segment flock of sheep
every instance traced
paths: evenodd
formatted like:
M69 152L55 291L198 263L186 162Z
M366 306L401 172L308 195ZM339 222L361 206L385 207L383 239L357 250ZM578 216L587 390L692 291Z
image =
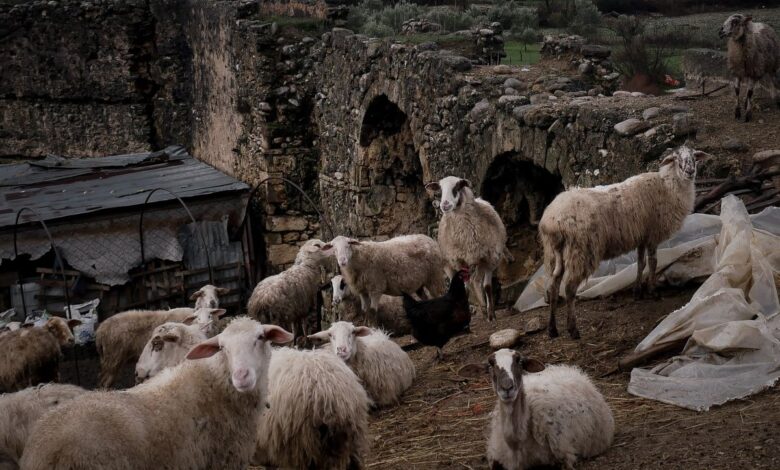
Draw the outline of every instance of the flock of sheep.
M511 261L504 224L490 203L475 197L470 181L451 175L426 187L441 193L438 241L423 235L406 235L379 242L337 237L330 241L308 240L301 248L292 267L257 284L247 306L249 316L236 318L224 325L218 297L227 291L208 284L192 296L196 307L156 311L130 311L115 315L98 325L96 343L101 362L100 392L56 383L60 348L74 342L68 323L53 317L46 325L0 333L0 393L0 468L45 469L155 468L188 469L244 469L250 464L284 468L362 468L368 451L368 415L371 408L397 405L415 378L415 366L407 355L383 330L354 323L372 323L402 334L419 329L401 297L422 299L416 308L430 308L423 300L445 299L446 279L467 281L489 321L496 320L491 280L501 261ZM555 315L561 293L567 304L567 330L572 339L580 338L573 304L578 285L596 270L600 261L638 249L636 295L644 294L643 271L648 266L646 292L654 294L657 245L678 230L693 207L697 163L709 155L684 146L666 153L657 172L644 173L613 185L564 191L547 207L538 225L549 282L549 337L558 336ZM549 366L509 349L501 349L479 364L467 364L458 371L462 377L489 376L498 399L487 438L487 459L493 469L519 469L541 464L560 464L572 469L577 460L601 454L611 445L615 426L611 410L589 378L578 368L566 365ZM736 14L725 22L720 34L729 37L729 64L749 56L753 47L766 52L766 40L779 55L777 39L771 29ZM347 308L349 321L334 321L326 331L308 332L308 318L316 304L323 269L335 257L340 273L332 278L333 302ZM126 390L109 390L121 367L136 362L136 386ZM736 75L749 80L745 119L750 119L752 85L772 64L757 71L743 66ZM330 345L314 349L287 347L296 337Z

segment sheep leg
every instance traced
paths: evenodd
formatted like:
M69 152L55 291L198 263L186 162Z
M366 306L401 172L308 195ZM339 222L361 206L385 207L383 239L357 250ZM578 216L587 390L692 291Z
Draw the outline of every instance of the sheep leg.
M555 261L556 263L552 274L551 281L548 291L548 301L550 305L550 313L548 323L548 334L550 338L558 337L558 332L555 318L555 314L559 300L560 285L565 271L562 260L562 256L559 252L555 252Z
M780 100L778 100L778 87L780 87L780 75L776 74L774 78L770 78L769 88L770 90L770 95L773 102L780 108Z
M637 249L637 275L636 282L634 288L634 296L635 300L641 299L643 296L643 287L642 278L645 267L646 246L640 245Z
M745 102L745 109L744 122L749 122L752 117L753 97L754 88L755 84L755 80L749 78L745 81L747 81L747 90Z
M648 292L649 296L656 299L661 297L655 289L656 285L657 253L657 247L653 246L648 249L648 267L649 271L648 276Z
M567 329L571 338L574 339L580 339L580 334L576 325L575 302L576 293L579 282L574 282L574 279L569 279L566 284L565 295L568 308L567 315Z
M484 277L482 281L482 288L485 298L486 306L485 306L487 313L489 321L495 322L495 309L492 286L492 270L487 269L485 272Z
M378 326L378 311L381 297L383 293L375 293L371 294L370 301L370 305L369 309L370 315L371 325Z
M741 90L741 78L737 77L735 80L734 89L736 102L734 114L735 114L735 119L740 119L741 117L740 88Z
M361 311L363 314L363 324L367 323L368 317L368 312L370 308L370 302L371 304L370 297L366 294L362 294L361 292L360 296L361 306Z

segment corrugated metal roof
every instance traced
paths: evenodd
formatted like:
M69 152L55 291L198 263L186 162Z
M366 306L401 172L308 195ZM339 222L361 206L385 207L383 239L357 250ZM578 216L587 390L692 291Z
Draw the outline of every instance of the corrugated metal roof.
M7 165L0 165L0 228L13 226L17 210L27 206L36 211L46 221L56 220L108 210L133 207L142 205L149 192L156 188L164 188L184 199L234 191L248 191L249 186L190 156L185 149L179 146L172 146L157 152L79 159L65 159L53 156L37 162ZM163 191L159 191L151 198L154 203L173 200L173 196ZM35 220L31 213L25 211L19 223Z

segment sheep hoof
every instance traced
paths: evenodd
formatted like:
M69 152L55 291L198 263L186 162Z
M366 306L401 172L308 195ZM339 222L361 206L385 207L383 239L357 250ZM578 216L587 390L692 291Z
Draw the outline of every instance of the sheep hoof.
M740 119L741 117L741 111L739 107L738 107L736 108L735 109L735 114L734 112L735 119Z
M554 323L551 323L548 327L548 334L550 338L555 338L559 336L559 334L557 328Z
M638 285L634 287L633 291L633 295L635 300L642 300L644 297L644 289L639 285Z
M568 330L570 337L575 340L580 339L580 334L577 328L575 327L569 327Z
M744 118L744 122L746 123L750 122L750 121L752 117L752 111L748 111L750 112L746 112Z

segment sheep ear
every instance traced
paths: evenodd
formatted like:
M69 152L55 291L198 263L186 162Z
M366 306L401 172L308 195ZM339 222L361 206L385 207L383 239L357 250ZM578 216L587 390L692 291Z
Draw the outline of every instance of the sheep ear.
M222 295L226 295L230 293L231 291L231 289L230 288L226 288L218 287L216 290L217 294Z
M743 24L746 24L752 21L752 16L749 16L749 15L745 17L743 21Z
M330 243L329 243L322 245L320 248L321 251L326 254L331 254L333 251L333 245Z
M702 151L701 151L696 150L693 154L694 157L697 162L699 162L703 160L713 159L714 158L712 155Z
M222 309L220 308L218 309L210 309L210 315L215 317L217 318L221 318L226 313L226 309Z
M207 334L209 333L209 329L210 330L213 323L213 321L210 321L201 325L200 324L199 330L204 333Z
M217 353L220 349L218 337L216 336L205 341L200 343L192 348L187 354L186 359L191 360L211 357Z
M82 321L77 319L68 319L67 322L69 328L72 329L82 324Z
M179 340L179 336L169 333L162 336L163 341L170 342L178 342Z
M194 323L197 319L197 316L193 315L186 318L181 322L186 325L190 325Z
M455 185L453 189L457 192L461 190L465 187L467 187L471 188L471 184L469 180L467 179L460 179Z
M426 189L432 192L437 192L441 190L440 184L437 182L430 182L425 185Z
M196 291L191 295L190 300L195 300L204 295L204 292L200 290Z
M670 164L676 161L677 156L675 152L663 159L660 165L660 167Z
M281 344L288 343L294 339L294 335L280 327L273 325L263 325L264 332L264 336L266 340L277 344Z
M20 325L20 329L27 328L31 328L35 325L32 323L28 323Z
M372 332L371 328L364 326L359 326L354 328L353 335L360 337L365 336L369 336Z
M359 240L355 239L349 239L348 242L351 245L360 245L362 244Z
M543 363L537 359L533 358L524 358L522 362L522 366L525 371L530 373L534 373L544 371L545 367Z
M318 344L322 344L326 343L330 341L330 335L328 331L320 331L320 332L310 335L307 338L312 341Z
M458 375L465 378L476 378L481 377L488 372L488 363L471 363L473 364L468 364L462 367L458 370Z

